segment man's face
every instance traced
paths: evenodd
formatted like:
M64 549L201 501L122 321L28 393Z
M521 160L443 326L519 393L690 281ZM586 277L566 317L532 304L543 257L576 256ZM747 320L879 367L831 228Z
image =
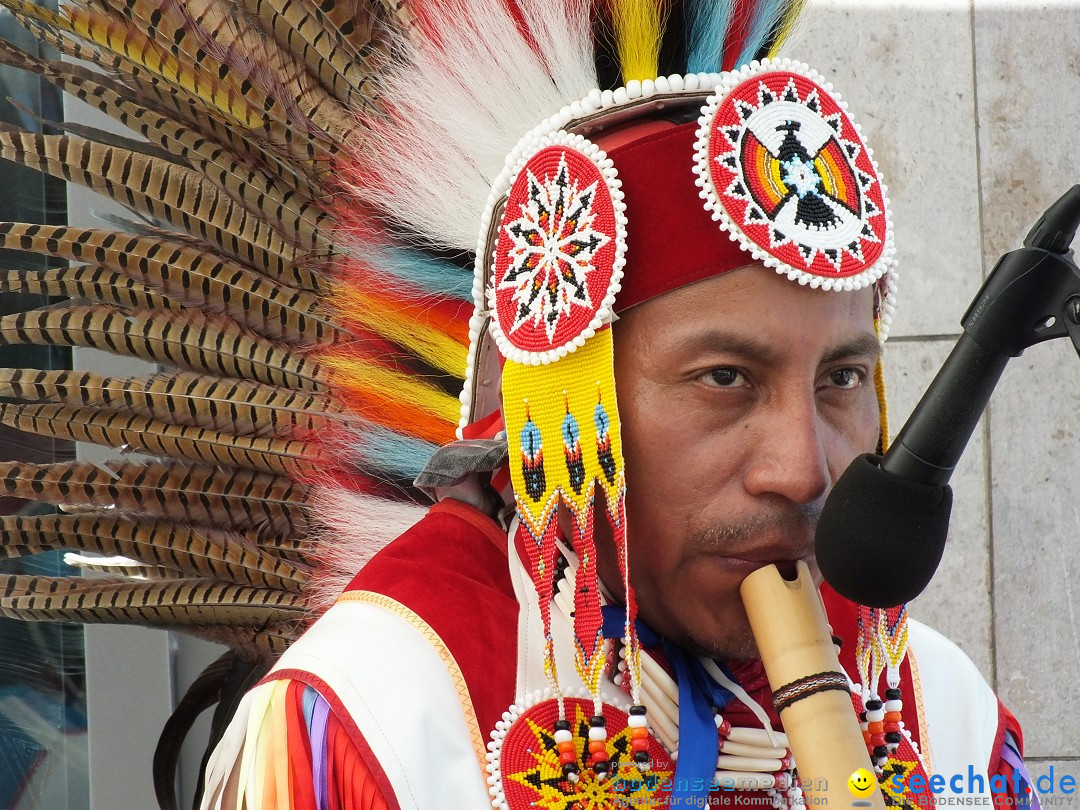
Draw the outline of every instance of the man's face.
M833 483L857 454L875 449L879 425L873 373L879 350L872 323L872 292L823 292L798 285L762 266L753 266L684 287L630 309L615 327L615 362L627 478L631 577L643 622L666 637L719 658L750 658L757 653L738 591L744 576L771 561L791 570L798 558L812 562L815 519ZM600 542L599 566L609 586L619 581L610 544Z

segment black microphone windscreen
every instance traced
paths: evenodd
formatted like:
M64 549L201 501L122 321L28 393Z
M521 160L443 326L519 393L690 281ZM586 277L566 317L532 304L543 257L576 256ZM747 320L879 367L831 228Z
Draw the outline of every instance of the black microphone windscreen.
M855 459L836 483L823 508L816 531L816 554L819 567L826 580L839 594L860 604L882 608L897 606L919 595L931 579L941 559L947 536L952 500L951 487L914 482L881 469L879 456L866 454Z

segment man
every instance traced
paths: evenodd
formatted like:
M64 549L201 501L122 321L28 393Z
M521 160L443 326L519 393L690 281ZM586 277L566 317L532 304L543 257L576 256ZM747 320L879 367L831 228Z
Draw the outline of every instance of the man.
M854 457L884 444L878 367L893 297L891 236L880 178L848 117L815 75L799 65L767 63L716 78L716 97L657 87L658 104L634 107L633 97L562 114L521 145L494 189L482 229L477 323L494 322L474 332L464 441L441 450L419 481L440 499L425 518L367 564L328 613L286 653L267 681L247 697L208 770L207 807L616 807L639 803L800 803L801 793L738 589L746 574L773 563L784 573L813 560L814 521L833 483ZM1028 780L1019 757L1020 729L961 652L900 610L871 612L825 590L823 594L877 775L890 803L928 803L928 775L979 775L956 792L1024 796Z

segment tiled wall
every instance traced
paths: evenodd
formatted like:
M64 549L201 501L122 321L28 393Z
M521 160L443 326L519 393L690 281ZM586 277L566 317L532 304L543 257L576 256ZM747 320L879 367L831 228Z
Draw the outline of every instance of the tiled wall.
M886 355L893 430L897 431L955 342L961 316L1000 253L1015 248L1044 208L1080 179L1080 1L927 0L810 0L810 24L787 52L824 72L847 101L875 153L891 193L900 262L900 307ZM955 500L950 540L938 575L911 611L956 641L968 653L1025 727L1027 756L1034 771L1080 776L1080 466L1080 360L1067 340L1034 347L1010 364L953 480Z

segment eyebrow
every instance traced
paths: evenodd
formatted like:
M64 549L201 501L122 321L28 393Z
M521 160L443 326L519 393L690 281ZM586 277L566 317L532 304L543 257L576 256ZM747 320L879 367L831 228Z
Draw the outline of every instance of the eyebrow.
M775 346L745 335L726 332L720 329L711 329L706 332L686 337L678 342L676 351L713 351L719 353L732 353L764 363L776 362L781 354ZM876 335L866 332L829 349L820 361L825 364L852 357L863 357L876 360L882 354L882 347Z
M849 357L863 357L876 360L882 353L882 347L878 338L873 334L865 333L830 350L822 359L822 363L831 363Z

